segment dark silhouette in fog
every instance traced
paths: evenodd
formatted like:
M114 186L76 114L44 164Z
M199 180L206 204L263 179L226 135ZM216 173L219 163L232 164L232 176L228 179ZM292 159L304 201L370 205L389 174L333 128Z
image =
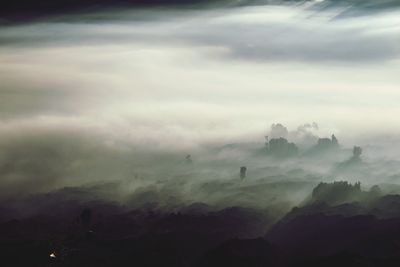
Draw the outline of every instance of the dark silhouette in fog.
M242 166L241 168L240 166L240 178L242 179L246 178L247 167L246 166Z
M357 182L353 185L345 181L336 181L332 183L320 183L313 189L311 202L324 202L328 204L337 204L356 201L361 199L362 195L361 187L361 183Z
M353 151L353 155L352 160L356 161L360 161L361 160L362 148L358 146L354 146Z
M281 138L274 138L270 139L268 143L267 150L268 154L273 156L280 157L289 157L297 155L298 151L298 148L294 143L288 142L288 140L284 138L280 137Z

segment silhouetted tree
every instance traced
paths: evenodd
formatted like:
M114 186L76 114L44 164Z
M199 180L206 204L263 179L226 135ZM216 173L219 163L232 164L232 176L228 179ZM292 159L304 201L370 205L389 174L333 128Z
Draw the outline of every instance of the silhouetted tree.
M381 196L382 194L381 188L377 185L375 185L370 188L370 193L371 195L376 197L377 196Z
M246 166L242 166L241 168L240 166L240 178L243 179L247 176L246 175L247 167Z
M334 134L333 133L331 139L332 145L337 146L338 146L338 141Z
M360 158L360 157L362 153L362 148L358 146L354 146L353 151L353 157L356 158Z
M284 157L296 155L298 153L298 149L296 145L294 143L290 143L284 138L275 138L269 140L268 150L272 155Z
M312 195L312 200L318 202L325 202L329 204L336 204L343 203L347 201L351 201L359 199L362 195L361 187L361 183L357 182L353 185L345 181L336 181L332 183L321 183L316 186L313 190Z

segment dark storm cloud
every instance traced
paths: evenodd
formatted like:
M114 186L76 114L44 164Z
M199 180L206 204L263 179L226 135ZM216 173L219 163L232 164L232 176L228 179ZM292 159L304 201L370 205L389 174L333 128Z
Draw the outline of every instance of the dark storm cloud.
M157 17L157 20L150 19L142 21L129 21L125 18L120 21L115 21L108 24L97 23L81 24L78 17L76 23L35 24L28 26L1 28L0 43L5 46L68 45L85 44L89 45L126 44L147 44L151 46L159 44L180 45L184 44L199 47L207 47L223 48L224 52L219 58L247 60L259 62L274 61L323 62L331 61L336 62L374 62L392 60L398 58L400 54L398 29L391 20L396 17L396 13L381 14L376 17L362 16L356 19L352 18L343 18L330 21L323 17L328 14L322 13L315 17L305 18L298 18L299 14L286 14L287 18L272 18L276 14L284 13L291 9L274 11L259 9L244 8L231 11L225 10L219 11L198 13L169 11L168 13L147 11L149 18ZM387 17L387 26L380 23ZM174 15L178 15L176 19L171 19ZM241 18L242 15L250 18ZM116 12L115 19L119 16Z
M20 22L45 17L52 15L59 15L75 13L85 11L103 10L110 8L126 8L149 7L188 6L196 6L206 4L211 4L217 2L229 2L223 0L219 1L203 0L93 0L56 0L58 1L44 0L39 1L33 0L19 0L15 1L8 1L2 4L0 14L0 22Z
M396 0L387 0L383 1L371 0L327 0L323 1L303 0L240 0L236 1L232 0L93 0L60 0L56 1L44 0L39 1L33 0L17 0L15 1L8 1L2 4L0 13L0 17L5 22L25 21L36 18L45 17L51 15L59 15L85 11L102 10L110 8L167 7L189 7L193 8L206 7L211 8L215 7L228 6L265 5L270 4L287 4L306 3L308 2L315 3L317 7L322 8L339 5L351 7L371 9L388 8L400 5L400 1Z

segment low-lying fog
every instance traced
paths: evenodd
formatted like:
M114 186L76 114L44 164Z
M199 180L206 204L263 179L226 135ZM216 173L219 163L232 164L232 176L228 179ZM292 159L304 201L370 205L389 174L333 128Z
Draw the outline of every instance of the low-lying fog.
M300 204L320 181L346 180L351 182L360 181L364 188L380 183L383 190L400 191L399 153L400 145L398 117L400 96L400 11L396 9L365 13L344 13L338 8L316 9L310 4L293 5L246 6L232 8L123 11L116 10L97 14L71 16L0 27L0 193L3 199L17 197L69 187L81 187L104 198L134 206L151 205L169 208L200 202L220 207L237 206L284 209ZM298 146L297 155L277 157L267 153L264 136L271 138L284 137ZM319 138L330 138L333 133L339 141L340 148L322 152L315 148ZM352 162L353 145L362 147L361 161ZM241 179L238 174L241 166L247 166L246 178ZM282 123L287 129L282 128L270 127L274 123Z

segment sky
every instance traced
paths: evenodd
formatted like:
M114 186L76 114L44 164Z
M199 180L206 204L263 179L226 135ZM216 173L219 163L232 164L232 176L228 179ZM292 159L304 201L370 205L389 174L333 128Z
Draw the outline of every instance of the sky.
M395 113L399 115L400 23L399 10L393 9L370 13L351 15L341 15L341 9L315 10L310 4L291 5L244 6L233 8L196 9L144 9L105 11L96 17L92 14L80 14L60 19L44 20L0 27L0 126L2 132L35 129L67 128L78 131L87 131L106 136L113 142L117 139L140 144L152 144L169 147L180 146L197 146L209 143L260 139L271 124L277 122L293 127L305 123L318 122L324 135L332 132L350 137L362 134L397 134L400 130Z

